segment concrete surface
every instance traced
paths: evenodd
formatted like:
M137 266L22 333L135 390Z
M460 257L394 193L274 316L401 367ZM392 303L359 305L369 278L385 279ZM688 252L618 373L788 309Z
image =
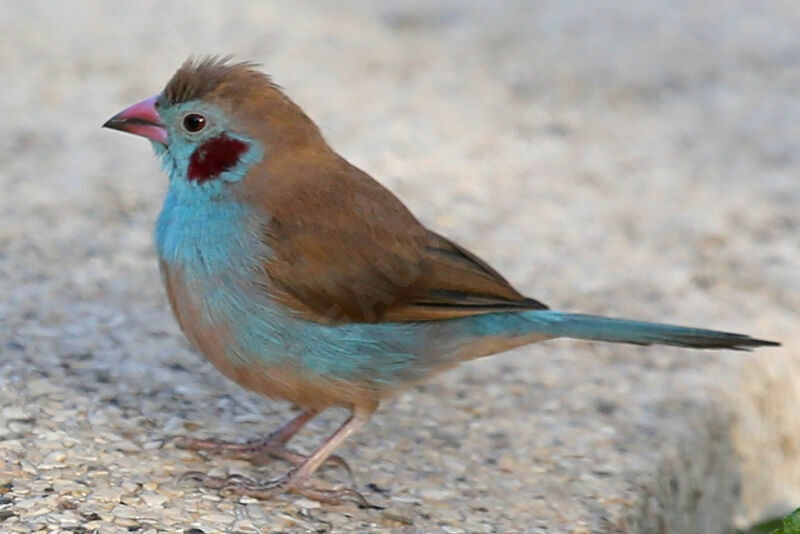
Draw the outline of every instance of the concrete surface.
M800 98L800 4L793 0L431 2L406 0L393 2L4 2L0 7L0 119L0 532L402 532L719 532L800 505L800 333ZM342 448L364 493L386 511L321 506L291 496L268 502L228 499L176 478L188 468L268 477L287 467L278 463L258 469L240 461L202 458L163 444L174 433L242 439L260 437L291 414L290 407L242 392L188 350L167 309L151 247L151 230L166 184L145 141L98 128L121 107L158 91L187 54L211 52L258 60L318 122L335 148L395 190L424 221L482 255L527 293L558 308L722 328L781 340L785 347L748 354L695 352L555 341L462 366L386 404L367 428ZM309 451L345 414L332 411L298 438L298 448ZM320 477L335 483L335 470Z

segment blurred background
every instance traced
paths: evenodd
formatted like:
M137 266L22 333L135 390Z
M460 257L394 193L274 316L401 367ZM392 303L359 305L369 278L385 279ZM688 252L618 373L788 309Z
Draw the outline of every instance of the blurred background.
M276 530L433 531L639 532L660 524L666 532L722 532L720 525L744 525L800 506L799 400L800 230L800 4L793 0L399 1L389 2L32 1L0 3L0 354L0 485L0 529L23 532L35 526L147 529L253 532L267 525ZM242 462L208 462L163 444L164 437L181 432L238 439L256 438L288 416L287 406L242 393L187 348L167 309L151 245L151 231L167 184L146 141L99 128L113 113L159 91L188 55L225 54L257 62L316 120L334 149L396 192L422 221L488 260L522 291L556 308L714 327L780 340L784 347L747 356L555 342L466 365L388 403L366 430L342 449L360 484L388 489L368 494L389 512L314 509L290 499L264 504L221 500L175 478L185 469L252 469ZM314 424L298 445L307 450L338 423L334 412Z

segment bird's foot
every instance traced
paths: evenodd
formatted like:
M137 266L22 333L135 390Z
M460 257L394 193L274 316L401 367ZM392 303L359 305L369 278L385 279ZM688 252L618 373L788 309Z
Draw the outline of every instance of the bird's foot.
M297 476L297 470L293 470L283 476L265 481L258 481L239 475L231 475L227 477L218 477L195 471L185 473L181 479L190 479L198 481L206 488L219 490L224 494L239 496L247 496L262 500L267 500L285 493L297 494L314 501L332 505L338 505L347 500L355 501L362 508L379 508L369 503L360 492L353 487L336 489L324 489L308 487L303 484L304 480Z
M172 439L177 448L213 454L224 454L235 458L253 461L264 460L271 458L282 459L295 465L301 463L305 457L288 449L285 444L270 437L263 439L254 440L243 443L209 439L207 440L190 438L183 436L178 436Z
M288 448L282 442L271 437L242 443L217 440L204 440L190 438L183 436L173 438L176 447L183 449L214 454L225 454L234 458L247 460L257 465L267 464L272 459L278 459L286 461L296 467L302 464L307 457ZM353 473L349 465L341 456L331 455L325 462L343 468L352 482L354 481Z

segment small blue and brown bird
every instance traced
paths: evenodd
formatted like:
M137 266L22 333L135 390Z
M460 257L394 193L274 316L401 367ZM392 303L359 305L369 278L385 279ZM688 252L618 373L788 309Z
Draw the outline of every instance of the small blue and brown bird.
M279 457L295 466L282 478L263 483L240 477L221 478L195 474L206 486L264 498L290 491L333 504L348 496L364 501L355 489L323 490L308 485L309 477L327 460L347 466L333 451L367 422L382 400L459 363L539 341L561 337L647 345L655 344L704 349L744 349L777 343L732 333L555 311L515 290L499 273L471 252L423 226L391 192L335 152L326 142L315 123L252 63L213 58L185 61L160 93L115 115L104 126L149 138L169 177L169 188L154 234L164 284L174 316L191 344L229 378L258 394L289 401L302 408L300 414L265 439L247 443L184 439L180 444L190 449L233 453L254 458ZM351 416L312 453L305 456L286 448L288 440L321 411L334 406L349 408Z

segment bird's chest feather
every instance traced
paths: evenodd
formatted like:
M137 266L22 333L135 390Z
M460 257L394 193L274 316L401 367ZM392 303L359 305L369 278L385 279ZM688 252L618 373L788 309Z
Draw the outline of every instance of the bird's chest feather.
M216 359L232 356L232 344L248 313L255 313L256 301L260 299L258 288L260 265L269 254L259 235L261 225L258 216L246 207L229 198L207 195L200 191L172 186L169 192L156 226L155 241L163 278L174 314L190 341L209 358ZM224 355L219 353L223 344L226 348ZM261 308L267 303L259 302Z
M319 393L309 396L314 389L290 363L291 346L287 341L293 330L290 318L269 299L260 264L270 254L259 238L260 222L257 216L245 207L218 199L210 201L171 191L165 203L156 228L156 245L162 276L173 313L191 344L202 353L224 374L243 386L265 395L286 398L307 406L330 404L332 395Z

